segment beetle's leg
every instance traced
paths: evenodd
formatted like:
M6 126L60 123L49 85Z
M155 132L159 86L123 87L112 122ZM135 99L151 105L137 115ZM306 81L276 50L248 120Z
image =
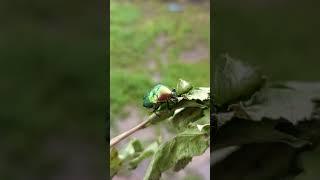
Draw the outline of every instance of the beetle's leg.
M169 101L168 100L166 101L167 107L170 111L171 109L171 108L169 104Z
M174 104L178 103L178 98L174 97L173 97L168 100Z
M159 108L159 104L155 104L153 108L154 108L153 112L156 112Z
M177 103L178 102L178 98L174 96L172 98L174 103Z
M156 109L152 112L159 118L160 118L160 116L157 112Z
M157 103L154 107L153 113L158 117L160 118L160 117L157 113L157 111L160 105L158 104Z

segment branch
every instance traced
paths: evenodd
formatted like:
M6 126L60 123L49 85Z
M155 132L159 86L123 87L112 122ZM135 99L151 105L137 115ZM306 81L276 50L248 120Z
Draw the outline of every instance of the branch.
M121 141L137 131L146 128L152 121L152 123L156 123L166 119L170 117L174 114L175 110L180 108L187 107L201 107L205 105L199 105L198 103L194 102L196 100L190 100L186 102L185 101L181 101L174 106L171 110L166 110L168 109L157 111L157 114L154 113L149 116L146 120L129 130L124 132L121 134L115 137L110 140L110 147L112 147Z
M156 115L154 112L153 114L149 116L146 120L129 130L124 132L121 134L111 139L110 143L110 147L112 147L118 143L132 134L137 131L146 128L148 124L149 125L150 122L155 122L164 119L168 117L168 113L164 113Z

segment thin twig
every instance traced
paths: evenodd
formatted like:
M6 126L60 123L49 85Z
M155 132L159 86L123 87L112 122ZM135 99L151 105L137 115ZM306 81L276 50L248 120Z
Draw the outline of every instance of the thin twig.
M154 117L152 114L151 116L146 119L146 120L129 130L111 139L110 143L110 147L112 147L121 141L135 132L139 130L144 129L149 122L154 119Z

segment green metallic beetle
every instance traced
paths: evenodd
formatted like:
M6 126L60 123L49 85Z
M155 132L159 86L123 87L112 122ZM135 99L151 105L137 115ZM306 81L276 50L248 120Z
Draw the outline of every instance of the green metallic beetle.
M171 90L168 87L161 84L158 84L147 93L143 98L143 106L147 108L152 108L154 109L153 113L154 112L164 103L166 103L167 104L167 108L170 109L169 104L169 102L176 102L178 101L176 91L175 89Z

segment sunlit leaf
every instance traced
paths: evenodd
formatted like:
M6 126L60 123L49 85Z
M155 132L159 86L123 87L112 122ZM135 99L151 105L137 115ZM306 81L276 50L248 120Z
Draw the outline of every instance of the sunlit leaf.
M171 168L176 166L177 164L183 162L180 160L184 160L196 156L203 154L209 145L209 139L207 135L203 132L201 132L197 129L191 129L183 132L179 134L175 137L166 142L160 146L158 151L155 153L153 158L149 165L148 169L144 178L144 180L159 180L161 176L161 173ZM184 167L186 165L183 163Z
M202 101L209 100L210 98L210 88L203 87L199 87L199 88L192 89L188 94L186 94L185 98L189 100L198 100Z
M182 79L179 79L179 82L178 82L176 90L178 96L179 95L184 94L190 91L193 87L190 83Z
M171 121L173 126L179 130L185 130L187 127L188 129L188 124L195 121L204 116L203 111L203 109L194 107L189 107L183 109L174 115L170 120Z

